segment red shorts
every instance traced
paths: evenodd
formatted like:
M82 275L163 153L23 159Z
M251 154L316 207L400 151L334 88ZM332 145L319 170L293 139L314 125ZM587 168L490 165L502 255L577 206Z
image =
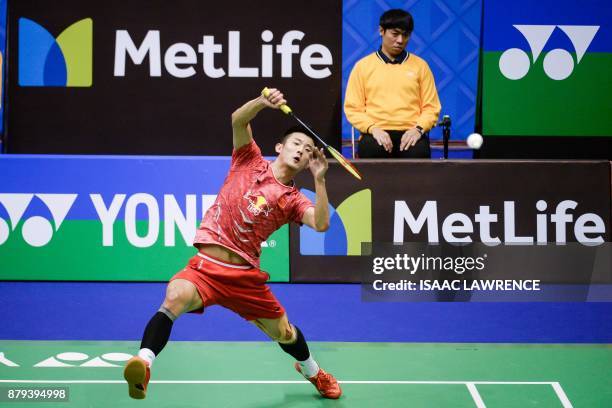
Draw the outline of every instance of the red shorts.
M199 253L191 258L185 268L172 277L170 281L177 279L186 279L195 285L203 303L203 307L191 312L196 313L203 313L205 307L217 304L233 311L247 320L254 320L260 318L275 319L280 317L286 312L266 283L269 278L268 274L250 265L237 265L218 260L203 253Z

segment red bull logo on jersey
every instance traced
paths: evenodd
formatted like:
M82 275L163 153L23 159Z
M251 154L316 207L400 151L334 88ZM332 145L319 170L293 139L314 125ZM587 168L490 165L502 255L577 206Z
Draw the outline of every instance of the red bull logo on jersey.
M262 213L266 216L272 211L272 209L263 195L253 194L250 190L243 196L249 203L247 210L256 216Z

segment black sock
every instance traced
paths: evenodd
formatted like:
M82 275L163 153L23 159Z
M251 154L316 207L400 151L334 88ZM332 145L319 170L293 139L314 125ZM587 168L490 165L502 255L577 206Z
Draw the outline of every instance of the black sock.
M310 356L309 348L304 337L302 333L297 326L293 326L296 331L297 339L295 343L291 344L287 344L279 343L280 347L287 353L294 357L298 361L303 361L307 360Z
M172 329L173 321L165 314L158 311L150 320L145 329L141 343L141 348L149 348L156 356L160 353L167 343Z

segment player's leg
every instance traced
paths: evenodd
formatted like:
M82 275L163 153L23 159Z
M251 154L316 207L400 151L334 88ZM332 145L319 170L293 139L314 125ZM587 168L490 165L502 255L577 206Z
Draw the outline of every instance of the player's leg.
M269 319L261 318L251 321L274 341L278 342L281 348L287 353L294 357L300 366L304 375L310 377L314 376L319 372L319 367L317 363L311 355L306 341L302 333L299 328L290 324L286 314L277 319Z
M340 387L334 377L321 369L311 355L305 339L300 330L289 322L283 307L265 282L270 278L268 274L253 268L244 272L244 278L240 278L236 271L232 272L236 278L235 282L242 282L238 286L230 283L215 282L222 293L227 293L231 295L215 299L215 303L232 310L247 320L252 322L274 341L278 342L281 348L297 360L296 367L297 371L313 383L321 395L327 398L339 398L341 394Z
M156 356L160 353L167 343L172 329L173 322L182 314L202 307L202 300L194 284L186 279L175 279L168 284L164 301L159 309L150 320L145 329L142 340L139 356L151 364Z
M306 377L310 382L314 384L320 394L325 397L334 399L339 398L342 392L336 379L330 374L321 369L310 353L305 337L297 326L293 325L289 322L286 314L283 314L280 318L274 319L259 318L251 321L274 341L278 342L282 349L296 359L296 370Z
M164 301L160 308L150 320L145 329L138 354L127 362L124 372L124 376L129 386L129 394L133 399L145 399L147 386L150 376L150 368L155 358L166 345L170 335L174 320L184 313L200 308L204 304L194 284L186 279L175 279L168 284Z

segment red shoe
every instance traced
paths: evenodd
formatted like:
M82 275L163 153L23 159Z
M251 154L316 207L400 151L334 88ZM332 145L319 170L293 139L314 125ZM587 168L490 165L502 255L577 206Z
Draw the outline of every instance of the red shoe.
M322 397L332 399L337 399L342 395L342 391L336 379L330 374L326 372L320 368L317 374L313 377L307 377L303 374L301 370L301 366L296 361L295 365L295 369L309 381L313 384Z
M127 363L124 370L124 377L128 384L129 388L129 397L136 399L145 399L147 387L150 379L150 369L146 361L137 356L133 356Z

